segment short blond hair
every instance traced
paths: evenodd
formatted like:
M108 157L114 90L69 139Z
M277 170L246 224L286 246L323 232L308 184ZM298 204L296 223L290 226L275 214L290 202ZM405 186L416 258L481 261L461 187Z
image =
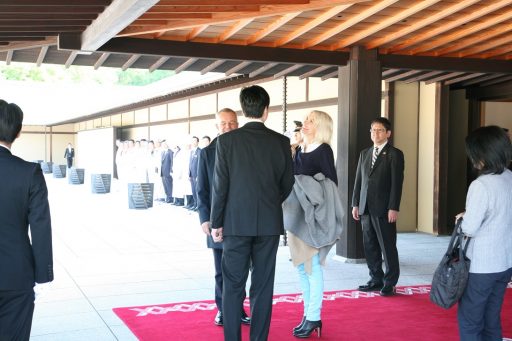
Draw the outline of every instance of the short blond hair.
M311 121L314 125L316 129L316 132L313 141L308 141L308 143L314 143L312 142L331 144L331 142L333 131L333 121L331 117L326 113L322 111L317 110L313 110L305 117L305 121L307 119Z

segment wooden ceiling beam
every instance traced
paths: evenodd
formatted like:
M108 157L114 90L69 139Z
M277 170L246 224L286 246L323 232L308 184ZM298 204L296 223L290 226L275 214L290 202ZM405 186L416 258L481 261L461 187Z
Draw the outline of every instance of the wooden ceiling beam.
M383 20L378 23L349 36L349 38L344 39L340 41L336 44L334 49L338 49L346 47L355 43L375 33L383 30L401 21L406 19L415 14L441 1L442 0L425 0L404 10L392 15L388 19Z
M49 46L42 46L38 55L36 62L37 67L40 67L43 62L49 48Z
M28 26L32 27L43 26L41 27L50 26L86 26L91 24L92 20L67 20L63 19L57 20L22 20L18 18L17 20L12 20L0 19L0 27L13 27L11 28Z
M150 17L156 14L169 13L213 13L236 12L257 12L261 9L259 5L240 5L224 6L216 5L194 6L179 6L161 5L165 1L161 1L156 5L154 6L144 14L141 18Z
M432 71L430 72L410 78L404 81L407 85L408 84L415 82L418 82L430 79L446 72L443 71Z
M299 64L295 64L275 74L274 73L274 78L279 78L287 75L298 69L302 68L305 65Z
M412 23L406 27L393 33L387 34L381 38L373 40L366 45L366 49L371 49L382 46L387 43L398 39L404 36L414 32L433 23L440 21L445 18L466 8L480 1L481 0L465 0L459 2L423 19Z
M187 36L187 39L185 40L191 40L195 38L196 37L202 33L200 32L202 32L208 28L208 25L202 25L200 26L194 27Z
M88 0L85 2L82 0L43 0L45 1L37 0L18 0L14 1L10 0L0 0L0 5L11 6L45 6L49 7L56 6L108 6L113 0Z
M225 73L226 76L230 76L231 74L235 73L251 64L251 62L247 61L245 61L238 64L225 72Z
M321 80L324 81L331 78L337 77L339 72L340 71L336 70L321 77Z
M438 47L448 44L452 45L452 43L461 39L476 32L484 32L487 28L498 25L500 23L512 19L512 9L494 17L473 25L466 25L465 29L458 30L451 34L445 35L428 43L418 46L408 52L411 54L418 54L426 52ZM438 53L439 55L442 53Z
M175 74L177 74L185 70L199 59L197 58L189 58L188 60L183 63L174 70L175 72Z
M244 0L242 4L249 5L294 5L309 4L311 0ZM164 0L160 1L160 5L175 6L204 6L213 4L211 0ZM218 1L219 5L232 6L240 5L242 1L238 0L222 0Z
M32 40L20 42L22 41L11 42L8 46L4 47L0 47L0 52L4 52L10 50L16 50L31 49L44 46L49 46L57 44L57 37L51 37L46 39L43 37L14 37L15 39L19 39L23 40L25 38L29 39L34 38L38 39L35 41ZM0 40L2 40L4 36L0 36Z
M494 79L504 76L504 74L492 74L482 77L478 77L478 78L466 81L465 81L459 85L466 88L467 86L477 84Z
M512 80L512 75L508 75L506 76L505 76L495 79L480 83L479 85L482 87L490 86L493 85L505 82Z
M504 46L500 48L490 50L483 53L482 54L474 55L473 58L481 58L485 59L496 58L501 55L500 59L505 59L505 60L509 59L511 51L512 53L512 48L509 44L509 46Z
M454 72L452 73L451 73L439 76L425 81L426 84L431 84L437 82L439 82L457 77L466 74L463 72Z
M263 29L253 35L247 39L247 45L253 44L258 41L262 39L273 32L281 27L300 14L302 12L294 12L283 15L279 18L268 25Z
M328 69L334 67L330 65L324 65L315 68L305 73L300 75L299 78L301 80L305 78L313 76Z
M327 10L304 25L298 28L291 33L280 39L275 42L275 46L280 46L285 44L293 40L314 28L330 19L334 16L338 14L342 11L351 6L351 4L347 4L349 5L336 6Z
M94 66L94 70L96 70L103 65L103 64L110 55L110 53L102 53L101 55L95 63Z
M97 13L31 13L18 13L14 16L13 14L8 14L0 13L0 19L3 20L15 21L22 20L43 20L47 21L60 20L93 20L97 17Z
M382 72L382 77L385 78L385 77L401 71L400 69L389 69Z
M53 34L60 32L79 32L85 29L88 26L36 26L34 27L30 26L18 27L4 26L0 26L0 32L10 32L14 33L19 32L19 33L24 32L49 32Z
M0 5L0 13L5 14L25 14L40 14L44 13L55 14L93 14L97 15L99 13L103 12L105 8L101 6L73 6L75 5L54 7L50 6L16 6Z
M449 85L472 79L485 75L485 73L474 73L476 74L471 74L459 77L445 81L444 85Z
M512 35L508 34L501 38L489 40L488 42L484 43L477 44L477 45L459 52L455 53L454 55L460 58L461 57L471 56L485 51L493 49L493 48L508 44L512 42Z
M298 4L279 4L275 3L271 5L261 5L261 10L257 13L252 12L240 13L214 13L213 19L205 20L198 19L194 21L186 20L178 20L171 22L167 25L159 28L146 29L134 28L128 27L119 34L118 37L135 36L163 31L167 31L181 29L190 29L200 25L209 25L222 24L249 18L258 19L256 18L272 17L300 11L301 12L315 10L329 9L335 6L369 1L367 0L315 0L302 5ZM236 4L241 4L238 0ZM244 4L250 4L245 1ZM222 4L229 5L225 3Z
M218 37L218 42L223 42L227 40L244 28L248 25L254 20L250 18L248 19L244 19L239 21L223 32Z
M269 63L249 73L249 78L253 78L269 70L277 65L279 63Z
M171 58L167 56L159 58L154 64L153 64L149 67L149 71L150 73L156 70L157 69Z
M443 21L441 25L436 28L426 31L402 42L388 49L390 53L399 51L411 46L413 46L433 37L439 36L443 33L455 28L460 27L470 22L500 9L511 4L512 4L512 0L502 0L471 12L467 15L462 16L455 20L451 21Z
M218 60L211 63L211 64L204 68L200 71L200 74L203 75L213 70L224 63L225 63L225 60Z
M141 56L142 55L137 54L133 54L122 66L122 71L125 71L133 65Z
M6 59L5 61L6 65L10 65L11 62L13 57L14 51L12 50L8 50L7 52Z
M425 72L422 70L410 70L388 78L383 78L385 81L390 82L402 80L419 74Z
M158 0L114 0L111 5L106 8L90 26L82 33L81 42L81 50L90 51L94 51L99 47L108 41L139 17L158 2Z
M78 51L71 51L71 52L67 59L65 63L65 67L66 69L70 67L73 63L76 58Z
M399 0L383 0L365 10L362 11L346 20L344 22L329 30L313 41L316 44L320 37L322 41L328 39L341 32L357 24L371 16L392 5ZM330 46L329 49L334 50L339 48L337 43ZM307 46L312 42L309 42L305 45Z

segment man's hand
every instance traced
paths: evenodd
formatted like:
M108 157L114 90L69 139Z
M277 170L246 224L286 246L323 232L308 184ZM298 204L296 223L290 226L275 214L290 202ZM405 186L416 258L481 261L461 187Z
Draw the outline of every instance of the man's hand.
M211 231L210 233L210 225L211 225L209 221L207 221L202 224L201 223L201 227L203 231L206 235L210 235Z
M389 210L388 213L388 222L391 223L395 223L397 221L398 215L398 211L394 210Z
M465 213L466 212L462 212L458 214L455 216L455 222L456 224L458 220L463 218L463 217Z
M212 229L211 231L211 235L215 243L216 242L222 242L223 240L223 229L221 226L220 228Z
M358 207L353 207L352 211L352 215L354 220L359 221L360 217L359 216L359 212Z

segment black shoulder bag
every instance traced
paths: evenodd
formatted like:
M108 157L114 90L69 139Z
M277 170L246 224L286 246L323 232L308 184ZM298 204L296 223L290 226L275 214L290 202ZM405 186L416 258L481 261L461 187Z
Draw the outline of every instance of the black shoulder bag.
M461 297L466 287L469 274L470 260L466 256L466 251L471 238L464 239L461 227L462 219L459 219L455 227L447 250L436 270L433 277L430 294L430 300L435 304L443 308L448 309L457 303Z

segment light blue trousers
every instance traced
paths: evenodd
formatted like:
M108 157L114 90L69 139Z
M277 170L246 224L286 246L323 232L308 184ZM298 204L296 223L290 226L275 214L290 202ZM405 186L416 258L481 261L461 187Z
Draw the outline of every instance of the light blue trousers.
M321 320L321 311L323 296L323 272L318 253L312 259L312 270L310 275L305 270L304 263L297 266L303 296L304 308L304 315L308 321L317 321Z

